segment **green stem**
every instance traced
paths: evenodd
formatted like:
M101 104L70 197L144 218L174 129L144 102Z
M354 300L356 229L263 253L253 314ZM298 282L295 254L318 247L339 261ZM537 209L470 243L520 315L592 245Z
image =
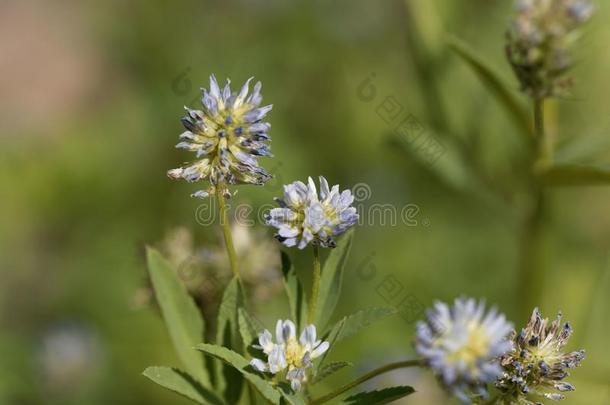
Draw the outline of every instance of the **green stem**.
M319 247L318 245L313 245L313 269L312 286L312 290L309 304L308 317L308 323L311 324L315 323L316 313L320 282L321 274L321 269Z
M544 167L548 166L551 162L553 158L553 146L550 134L545 131L544 106L545 98L536 98L534 101L534 114L535 134L538 146L538 164Z
M234 247L233 240L228 220L228 216L224 193L225 186L222 183L217 186L216 194L219 207L220 219L224 237L225 245L227 252L232 273L239 279L239 274L237 260L237 255Z
M423 360L418 359L414 360L410 360L392 363L386 365L371 371L355 380L322 397L315 399L310 403L313 405L322 404L371 379L380 375L396 369L415 367L420 367L424 365Z
M536 176L537 169L549 165L552 158L552 145L545 133L544 110L544 99L534 99L534 117L537 152L535 157L533 170L530 187L531 193L530 207L525 215L522 253L521 278L519 287L524 293L522 311L526 316L535 306L539 305L545 280L546 266L545 258L546 252L545 224L547 212L547 200L545 190Z

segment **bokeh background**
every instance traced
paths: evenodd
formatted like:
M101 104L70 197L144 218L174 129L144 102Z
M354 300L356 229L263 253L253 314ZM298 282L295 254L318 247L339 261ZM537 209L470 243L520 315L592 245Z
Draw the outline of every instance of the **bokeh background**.
M332 356L356 364L333 378L336 384L391 360L413 356L411 342L415 321L434 299L450 300L463 294L487 299L520 325L529 317L520 306L523 289L518 277L520 232L518 183L523 145L518 130L474 73L446 47L447 33L462 38L487 59L518 93L518 87L503 56L504 33L512 14L509 0L363 0L117 1L4 1L0 5L0 334L0 404L187 404L140 376L147 365L179 365L147 284L143 254L145 244L171 249L168 238L198 251L214 251L222 241L216 227L196 220L202 202L188 197L196 187L168 180L164 173L192 156L175 148L183 105L197 106L199 89L211 73L239 84L252 75L263 82L264 101L275 105L271 117L274 158L263 162L277 177L266 188L242 187L233 202L261 208L281 192L280 183L322 174L335 184L364 187L358 205L365 215L374 204L408 210L409 222L369 217L359 226L348 266L338 315L409 299L413 315L387 320L342 344ZM565 404L610 404L609 297L610 188L563 188L552 192L547 259L549 266L539 304L547 317L561 310L576 330L570 348L586 347L587 359L570 379L578 387ZM573 95L550 104L550 127L560 148L558 159L601 162L610 159L609 73L610 6L598 0L598 12L577 49ZM237 249L275 258L261 264L263 290L255 303L257 317L270 328L276 318L287 316L283 294L269 294L277 267L277 243L263 244L273 233L254 219L257 224L244 232ZM373 383L379 385L399 383L415 385L419 392L403 402L409 404L444 404L450 402L427 372L398 371ZM396 134L397 122L387 123L381 106L388 100L415 124L408 128L441 146L442 152L433 163ZM309 252L291 252L305 281L308 277Z

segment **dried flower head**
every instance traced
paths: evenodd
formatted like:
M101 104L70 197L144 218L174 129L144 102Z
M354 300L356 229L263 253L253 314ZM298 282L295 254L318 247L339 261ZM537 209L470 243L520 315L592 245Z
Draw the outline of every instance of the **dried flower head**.
M354 198L350 190L340 192L338 184L329 189L328 181L320 175L320 193L318 194L314 181L309 176L307 185L299 181L284 186L284 199L275 198L280 207L272 209L266 217L267 224L278 229L276 236L278 240L288 247L297 246L301 250L310 243L317 244L323 247L335 247L334 237L341 235L358 222L359 215L352 205Z
M568 374L567 370L578 367L585 356L583 350L566 353L562 352L572 333L572 329L567 322L562 324L560 313L550 325L547 318L543 319L537 307L526 326L518 335L513 331L514 349L501 357L501 364L504 370L502 377L497 381L496 385L504 394L502 403L531 405L539 404L541 398L553 400L561 400L565 398L561 392L571 391L575 388L570 384L563 381Z
M185 107L187 114L181 121L187 130L180 135L181 142L175 147L195 152L198 160L187 166L168 171L168 177L175 179L184 179L190 182L207 181L212 185L206 190L201 190L191 195L195 197L204 198L216 192L216 186L220 184L251 184L262 185L272 177L258 164L257 156L271 156L268 145L264 143L270 139L267 133L270 128L270 124L262 121L266 114L272 109L271 105L258 108L262 100L261 92L261 83L257 81L252 93L248 95L251 78L243 85L238 93L231 91L229 79L223 89L220 88L213 74L210 78L210 90L202 89L202 110L192 110Z
M273 342L271 333L265 329L259 336L259 345L254 347L263 351L267 356L267 362L255 358L250 363L252 367L261 372L268 372L272 374L285 373L284 377L289 380L294 391L299 391L308 380L307 369L312 366L312 360L324 354L329 349L329 343L316 340L316 329L314 325L306 326L297 341L295 324L289 320L278 320L276 327L276 343Z
M565 78L565 74L572 65L570 49L579 37L579 28L591 18L594 12L594 7L589 0L516 0L517 15L507 34L507 56L525 92L534 97L541 98L561 95L571 83L570 79Z
M486 384L495 380L501 375L502 371L497 358L512 349L512 344L507 338L513 328L503 314L498 314L494 308L486 312L484 301L477 302L473 299L458 298L452 307L442 302L436 302L433 309L427 311L427 319L418 323L416 334L415 348L446 388L463 402L470 403L472 395L487 397Z

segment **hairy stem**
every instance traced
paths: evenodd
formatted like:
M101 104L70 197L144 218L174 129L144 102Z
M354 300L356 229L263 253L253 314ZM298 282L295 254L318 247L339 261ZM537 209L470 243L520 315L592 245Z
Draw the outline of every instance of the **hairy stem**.
M392 363L386 365L371 371L355 380L322 397L312 400L311 404L315 405L324 403L373 378L390 371L403 368L420 367L424 365L423 360L417 359L415 360L410 360Z
M309 304L308 315L308 323L312 325L315 321L316 313L320 282L321 274L321 269L319 247L318 245L313 245L313 267L312 290Z
M237 255L234 246L230 226L228 220L228 216L224 193L224 185L218 185L216 195L219 207L220 219L226 248L232 273L239 278L239 274L237 260Z

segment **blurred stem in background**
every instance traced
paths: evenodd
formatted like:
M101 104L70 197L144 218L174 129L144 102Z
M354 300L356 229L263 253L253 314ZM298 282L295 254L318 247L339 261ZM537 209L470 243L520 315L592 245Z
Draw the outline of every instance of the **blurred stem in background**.
M225 188L225 184L219 184L216 191L216 195L219 206L220 219L226 248L229 260L231 270L234 276L239 279L239 273L237 261L237 255L235 249L228 219L227 209L224 194Z
M442 29L438 12L435 8L435 2L427 0L404 0L404 8L406 16L406 22L405 27L408 50L411 54L411 61L419 80L422 96L425 102L427 121L433 124L438 132L443 133L447 131L448 123L441 92L438 85L437 71L439 66L439 56L443 47Z
M545 117L544 112L545 98L535 98L533 102L533 109L536 144L536 152L534 156L530 182L531 194L531 202L525 216L522 252L521 274L519 286L524 290L521 309L523 314L528 314L533 307L539 306L543 295L546 272L546 243L545 226L548 208L548 204L546 192L536 175L537 170L549 166L552 159L552 143L545 130Z
M308 324L314 324L315 320L317 303L319 291L321 272L320 256L319 251L319 246L314 244L313 247L313 266L312 289L311 296L309 305L308 318Z

